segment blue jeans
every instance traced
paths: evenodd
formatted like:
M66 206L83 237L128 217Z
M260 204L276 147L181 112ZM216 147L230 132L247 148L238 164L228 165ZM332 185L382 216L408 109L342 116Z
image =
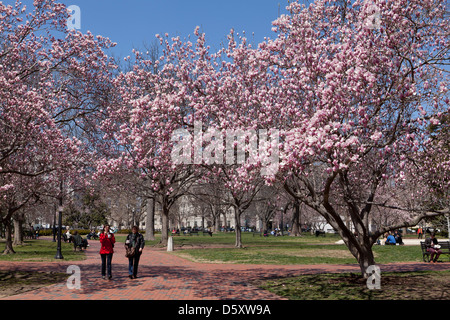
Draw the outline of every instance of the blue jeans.
M128 270L130 276L131 275L137 276L138 266L141 254L142 253L136 252L136 254L132 257L128 258L129 262L129 266Z
M111 270L112 272L111 263L113 254L111 253L109 254L101 254L101 259L102 263L101 268L101 272L102 276L106 276L106 270L108 274L108 276L112 276Z

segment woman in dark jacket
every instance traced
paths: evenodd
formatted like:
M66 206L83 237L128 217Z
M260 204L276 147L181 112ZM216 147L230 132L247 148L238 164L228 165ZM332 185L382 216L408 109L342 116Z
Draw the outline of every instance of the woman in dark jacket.
M129 266L128 270L130 279L137 278L138 265L143 249L145 245L145 241L143 235L139 233L139 228L136 226L132 226L132 232L127 237L125 244L126 247L131 248L135 248L135 253L133 257L128 257L129 261Z

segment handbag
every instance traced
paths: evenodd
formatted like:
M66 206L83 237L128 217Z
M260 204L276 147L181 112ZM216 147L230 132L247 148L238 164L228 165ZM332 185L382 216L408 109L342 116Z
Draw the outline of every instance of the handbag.
M128 247L127 245L126 250L126 252L125 257L129 258L134 256L135 254L135 247Z

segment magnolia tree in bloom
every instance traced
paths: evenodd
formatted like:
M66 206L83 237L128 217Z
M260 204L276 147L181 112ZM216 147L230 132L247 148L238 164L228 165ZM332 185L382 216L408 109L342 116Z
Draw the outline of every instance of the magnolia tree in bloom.
M449 20L445 14L445 1L375 1L379 20L374 28L372 2L319 0L307 7L295 2L287 7L292 14L280 16L273 24L278 37L260 44L272 72L280 77L277 86L281 88L277 108L282 118L282 146L279 179L291 195L323 216L338 232L359 263L363 274L375 262L371 247L382 233L392 229L414 225L423 218L446 213L449 207L432 208L424 201L416 201L413 208L400 199L400 194L423 200L430 190L428 182L422 179L424 172L439 170L439 176L448 177L448 163L440 163L439 148L431 148L427 125L440 123L441 119L449 111L448 78L444 66L449 60ZM391 209L391 213L399 216L397 223L377 228L370 221L375 208ZM419 158L431 158L428 166L418 165ZM439 189L448 188L448 179L443 179ZM348 227L345 220L351 220L353 228ZM414 184L420 184L421 188L414 188Z
M273 129L274 109L268 106L276 103L276 92L271 89L274 79L263 59L260 58L261 51L247 43L245 36L239 36L239 42L234 38L238 37L232 30L229 36L228 47L223 49L220 53L220 62L217 66L218 73L201 91L202 96L207 98L206 102L200 106L202 111L208 115L208 125L204 130L200 130L202 155L199 163L206 167L210 179L223 185L227 191L226 203L233 209L234 214L236 238L235 247L242 247L241 230L241 217L255 200L265 181L269 182L273 181L278 169L278 129ZM194 135L194 161L197 154Z
M48 0L35 0L31 9L17 1L14 5L0 4L0 129L2 133L0 137L0 216L4 224L9 225L11 217L15 212L43 194L60 197L60 182L62 178L68 184L80 174L87 162L89 152L84 148L82 135L72 136L77 132L76 128L86 130L90 119L95 119L93 106L101 105L110 74L107 70L110 66L107 57L102 50L110 46L108 39L95 38L90 34L84 35L75 31L68 32L66 28L68 13L64 5Z
M251 49L243 38L238 47L231 33L229 47L211 55L204 34L199 33L197 28L194 33L197 42L183 41L178 38L169 39L168 35L158 37L164 53L160 59L148 59L146 54L135 51L136 61L132 71L120 74L115 80L119 93L118 102L107 109L109 116L102 122L102 129L105 133L105 140L111 146L109 154L97 163L98 176L106 176L116 172L134 171L140 175L152 194L158 194L162 209L162 243L167 242L168 219L170 208L175 202L200 175L213 181L221 180L230 191L233 198L237 221L257 191L253 177L261 178L259 168L270 172L270 164L262 168L258 155L266 155L266 148L259 147L256 132L263 128L267 115L257 115L255 104L270 103L271 97L268 92L270 74L264 69L258 69L258 51ZM271 143L267 141L268 131L260 131L266 143L260 146ZM249 194L248 200L242 202L242 196ZM241 246L238 231L236 245Z
M195 180L197 174L195 168L175 159L181 157L187 158L192 148L174 156L173 146L181 136L175 133L188 128L193 128L196 119L202 119L201 113L196 111L196 106L202 98L196 94L197 86L201 84L201 72L215 71L209 67L208 54L202 36L197 33L198 43L183 42L178 38L171 39L167 36L157 36L163 49L163 54L160 59L151 59L145 54L135 50L135 62L131 71L119 74L114 81L118 90L119 100L107 108L108 116L102 123L102 129L105 134L104 139L110 147L104 157L97 162L97 177L101 178L113 174L132 172L138 175L149 197L159 199L162 210L162 244L166 245L168 240L169 214L171 208L179 197L185 194L187 189Z

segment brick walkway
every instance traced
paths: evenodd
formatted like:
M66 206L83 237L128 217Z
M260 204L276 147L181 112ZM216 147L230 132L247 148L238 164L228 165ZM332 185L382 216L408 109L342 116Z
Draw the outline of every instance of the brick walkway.
M127 270L128 262L124 255L124 248L120 243L116 246L113 258L113 280L101 280L100 269L99 242L92 240L86 254L87 259L82 261L22 262L0 262L0 270L52 271L65 273L69 265L76 265L80 267L81 273L81 289L68 289L65 282L49 286L30 292L5 298L0 300L232 300L281 300L278 296L258 288L248 283L254 280L285 276L294 276L302 274L341 272L359 272L359 267L355 265L293 265L288 266L266 265L246 265L203 263L195 263L170 254L163 250L147 247L142 255L139 270L138 279L129 279ZM446 270L450 269L450 262L436 264L418 263L408 263L380 265L382 271Z

